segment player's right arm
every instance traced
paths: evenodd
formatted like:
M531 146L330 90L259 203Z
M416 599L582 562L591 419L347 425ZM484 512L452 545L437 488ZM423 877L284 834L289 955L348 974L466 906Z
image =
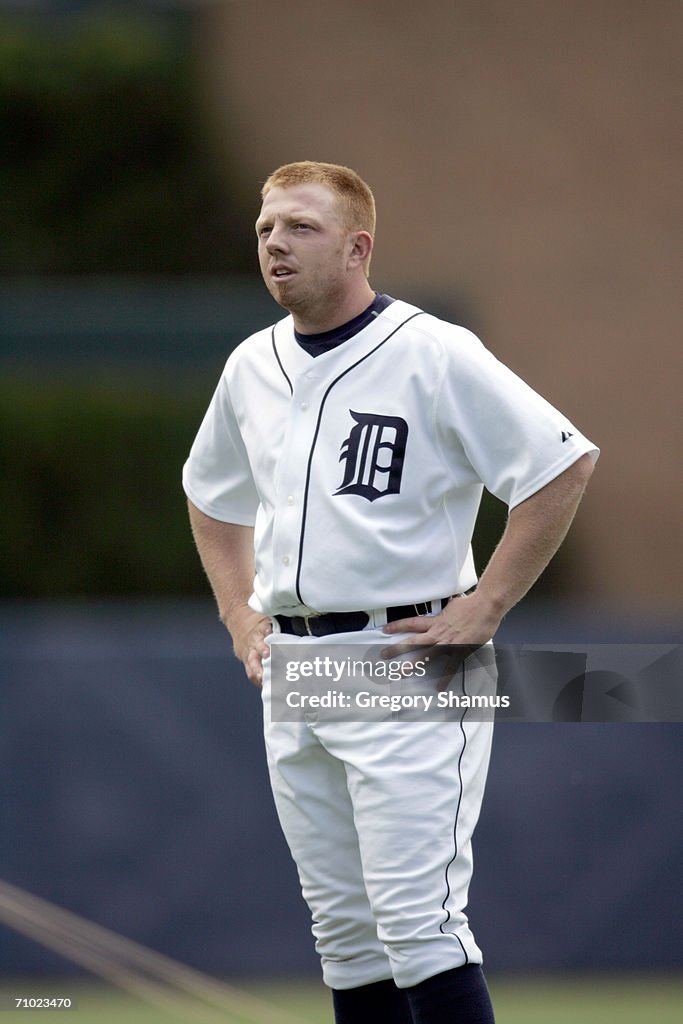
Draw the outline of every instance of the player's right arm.
M271 620L250 608L247 602L252 591L254 575L254 531L252 527L216 520L205 514L188 500L191 527L202 564L211 585L219 609L219 617L230 633L235 653L244 665L248 678L259 687L262 681L262 659L269 653L265 638L272 630Z

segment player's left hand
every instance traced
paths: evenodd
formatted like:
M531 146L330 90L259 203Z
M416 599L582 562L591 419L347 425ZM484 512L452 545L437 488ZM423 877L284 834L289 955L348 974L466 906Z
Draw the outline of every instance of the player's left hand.
M448 645L462 647L463 659L491 639L500 624L500 619L491 609L478 590L473 595L454 597L440 613L434 616L416 616L395 621L384 626L382 631L388 635L411 633L399 642L383 649L381 655L387 659L419 651L421 657L433 647Z

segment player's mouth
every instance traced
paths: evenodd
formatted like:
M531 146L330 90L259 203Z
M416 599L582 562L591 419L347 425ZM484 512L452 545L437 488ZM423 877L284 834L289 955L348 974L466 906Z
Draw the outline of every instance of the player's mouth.
M290 268L282 266L276 266L270 269L271 278L279 282L283 282L290 279L294 276L295 272Z

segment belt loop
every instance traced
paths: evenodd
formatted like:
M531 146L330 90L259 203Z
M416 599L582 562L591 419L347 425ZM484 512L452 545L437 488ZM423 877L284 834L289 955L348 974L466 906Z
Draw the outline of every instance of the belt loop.
M377 609L372 609L371 616L372 624L374 628L381 628L388 623L387 607Z

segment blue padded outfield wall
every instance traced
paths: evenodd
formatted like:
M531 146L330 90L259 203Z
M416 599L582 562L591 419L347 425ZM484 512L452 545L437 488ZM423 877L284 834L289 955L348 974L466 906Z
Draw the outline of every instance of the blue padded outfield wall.
M259 693L243 678L210 601L182 603L7 604L0 612L0 786L1 790L0 877L196 967L223 975L307 973L317 971L306 911L299 894L295 871L275 818L263 757ZM676 724L507 723L498 724L484 812L477 831L470 915L490 970L612 970L680 967L683 949L683 726ZM0 929L0 963L5 974L62 972L71 965L10 931ZM530 622L556 640L554 617L535 612L528 621L511 615L503 638L513 641L515 628L532 641ZM588 628L576 623L576 640L589 641ZM634 639L627 626L616 639Z

